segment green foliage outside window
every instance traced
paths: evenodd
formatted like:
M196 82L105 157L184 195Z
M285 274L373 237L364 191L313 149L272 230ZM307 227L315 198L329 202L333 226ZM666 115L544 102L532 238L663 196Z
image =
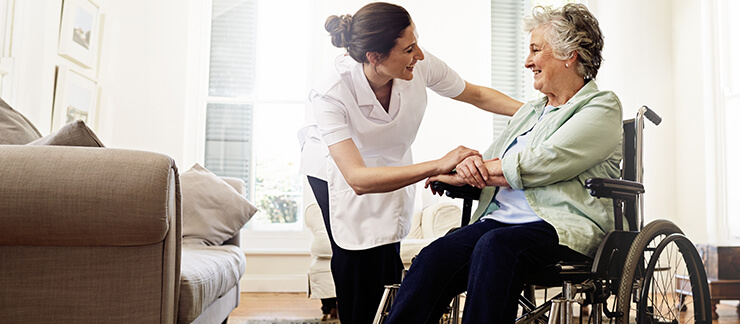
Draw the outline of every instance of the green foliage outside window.
M265 213L270 223L295 223L297 220L298 210L298 206L294 198L287 195L271 195L267 194L259 201L258 208Z

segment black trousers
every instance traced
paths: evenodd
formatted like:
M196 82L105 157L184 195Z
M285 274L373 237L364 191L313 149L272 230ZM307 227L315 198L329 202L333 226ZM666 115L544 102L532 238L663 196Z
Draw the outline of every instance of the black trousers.
M326 181L309 176L308 180L318 204L321 210L332 248L331 270L336 289L338 317L342 323L359 324L370 324L373 320L381 299L385 285L400 283L404 267L400 257L400 243L393 243L362 250L347 250L338 246L333 237L330 223L328 185Z

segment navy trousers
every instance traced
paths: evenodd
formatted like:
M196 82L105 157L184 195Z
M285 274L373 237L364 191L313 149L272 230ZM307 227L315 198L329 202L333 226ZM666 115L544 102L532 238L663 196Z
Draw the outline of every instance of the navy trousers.
M400 243L389 244L363 250L347 250L340 247L334 241L330 224L328 190L327 182L313 177L308 176L308 180L321 210L332 248L331 268L336 290L338 317L342 323L359 324L371 324L379 306L385 285L400 283L404 268L400 255Z
M462 324L495 323L513 323L516 317L518 296L524 285L523 277L543 269L545 265L564 260L579 261L589 258L558 244L558 237L554 228L544 221L522 224L505 224L490 219L463 227L435 241L421 251L414 261L399 290L386 323L394 324L437 323L454 296L467 291Z

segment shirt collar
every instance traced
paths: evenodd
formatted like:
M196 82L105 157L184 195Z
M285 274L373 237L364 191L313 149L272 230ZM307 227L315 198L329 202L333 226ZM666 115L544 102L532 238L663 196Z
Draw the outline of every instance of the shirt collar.
M349 73L355 88L355 94L358 106L363 107L370 110L368 117L386 121L390 121L394 118L380 105L364 73L363 64L357 62L347 55L343 55L337 59L336 66L340 74L345 73ZM396 96L409 86L410 81L398 79L393 79L392 93L391 96ZM390 104L394 104L393 98ZM395 109L394 107L389 109Z
M395 114L391 113L399 107L390 107L388 112L380 105L364 73L363 65L354 61L355 65L350 71L352 82L355 86L355 94L358 106L369 111L366 115L370 118L388 122L392 121ZM404 89L408 87L408 81L396 79L392 79L393 84L391 96L394 97ZM399 105L391 98L391 105Z
M588 82L572 97L565 103L552 109L554 111L564 108L576 102L580 102L583 96L587 96L593 93L598 91L598 87L593 79ZM536 104L535 103L534 109L537 114L541 114L548 102L546 101L548 100L546 96L542 96Z
M351 70L351 74L352 82L355 85L357 102L359 106L372 106L377 101L374 93L369 84L369 82L366 77L363 70L363 66L361 63L357 63Z

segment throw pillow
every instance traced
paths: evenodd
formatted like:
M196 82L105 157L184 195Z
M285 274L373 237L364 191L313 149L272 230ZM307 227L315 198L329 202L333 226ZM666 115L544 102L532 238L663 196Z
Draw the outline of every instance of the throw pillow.
M0 98L0 144L11 144L15 145L20 144L26 144L41 137L41 133L36 128L28 119L19 112L15 110L8 104Z
M182 199L183 227L183 244L220 245L237 234L240 229L247 223L258 209L231 186L219 177L203 167L196 163L192 168L180 175L180 183Z
M85 124L83 120L77 120L67 124L57 131L53 133L31 142L27 145L48 145L71 146L104 147L102 143L90 128Z

